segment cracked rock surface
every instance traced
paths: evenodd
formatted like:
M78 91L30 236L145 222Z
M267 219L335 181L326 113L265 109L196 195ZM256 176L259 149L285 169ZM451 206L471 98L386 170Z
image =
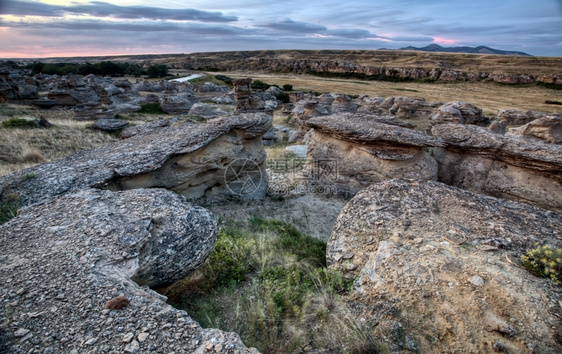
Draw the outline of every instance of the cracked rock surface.
M19 171L9 176L0 177L0 201L16 201L22 205L27 205L82 189L93 187L114 190L122 190L160 187L172 190L189 198L195 199L205 195L217 196L229 192L225 179L225 172L234 161L249 161L249 166L254 166L257 178L254 182L257 187L251 194L237 193L249 199L263 198L267 189L267 176L265 170L266 155L260 137L270 129L273 117L260 113L240 115L210 120L206 124L190 125L186 124L178 127L167 127L144 134L139 134L127 139L90 150L81 151L65 158Z
M238 353L255 352L245 348L237 335L213 329L203 329L184 312L174 309L165 303L166 298L139 284L157 287L164 286L184 277L203 263L213 249L218 229L215 219L207 210L191 205L182 197L162 189L142 189L120 192L86 189L21 209L17 217L0 227L0 315L3 320L0 326L0 352L21 353L39 352L44 353L113 352L196 353L217 352ZM121 306L111 306L112 302Z
M343 272L347 277L355 279L353 297L350 301L359 315L373 325L376 334L386 342L389 351L448 352L479 353L497 351L500 347L505 352L519 353L528 352L553 353L562 351L562 286L548 279L535 277L519 264L520 257L527 249L546 244L556 248L562 248L562 214L519 203L476 194L437 182L394 179L377 184L360 191L344 208L334 227L327 246L327 259L329 266Z

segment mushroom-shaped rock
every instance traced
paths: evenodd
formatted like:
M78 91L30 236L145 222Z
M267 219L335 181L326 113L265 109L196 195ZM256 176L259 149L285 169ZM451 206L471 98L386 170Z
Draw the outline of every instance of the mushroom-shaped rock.
M0 177L0 200L5 201L16 198L21 205L26 205L78 190L93 187L115 190L161 187L172 190L191 199L195 199L204 196L220 198L226 195L236 195L244 199L264 198L267 188L267 175L265 169L266 156L260 137L270 129L273 117L263 114L247 114L210 120L204 124L165 127L151 134L139 135L94 149L79 152L62 159L29 168L8 176ZM244 181L255 188L241 190L237 189ZM31 174L35 177L31 179L22 178L25 174ZM233 173L238 180L231 180Z
M397 119L385 116L346 113L312 118L307 121L307 126L314 129L309 140L308 156L305 169L312 184L335 189L338 194L352 195L368 185L392 178L410 178L426 180L437 180L437 162L422 148L446 146L442 141L425 134L402 127L409 124Z
M439 124L432 127L432 134L447 143L447 148L437 148L433 150L433 155L439 164L439 180L447 184L475 192L529 203L552 210L562 211L562 146L534 141L511 135L498 135L486 128L470 125L446 124Z

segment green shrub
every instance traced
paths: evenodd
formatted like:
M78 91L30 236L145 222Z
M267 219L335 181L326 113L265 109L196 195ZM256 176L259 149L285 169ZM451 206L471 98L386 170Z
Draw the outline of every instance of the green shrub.
M16 216L17 210L17 204L15 203L5 202L7 203L0 203L0 225L5 223L7 222Z
M158 64L160 65L152 65L147 68L147 74L149 78L157 78L164 77L168 75L168 68L167 66L163 64Z
M152 114L165 114L165 112L163 111L159 102L156 102L152 103L146 103L141 105L141 110L137 112L139 113Z
M233 84L232 80L233 82L232 78L229 77L224 75L217 75L216 74L215 79L222 81L226 84L228 85L232 85Z
M12 128L29 129L38 128L34 121L20 118L10 118L12 119L5 120L0 123L0 127L1 126L5 128Z
M524 265L529 272L538 277L549 278L559 283L562 283L562 249L558 249L545 245L528 250L526 254L521 257Z
M293 89L293 85L287 84L286 84L282 86L282 89L285 91L292 91Z
M252 90L253 89L262 90L266 90L272 86L268 84L259 80L256 80L251 83Z
M284 103L289 103L290 101L290 97L287 93L283 92L281 92L275 97Z
M546 99L545 104L562 105L562 102L561 101L551 100L547 100Z

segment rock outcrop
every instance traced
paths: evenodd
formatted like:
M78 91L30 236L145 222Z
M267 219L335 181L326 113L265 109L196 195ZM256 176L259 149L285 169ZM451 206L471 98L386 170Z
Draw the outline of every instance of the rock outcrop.
M116 115L114 111L105 109L102 106L99 102L89 103L76 105L74 109L75 114L73 119L79 121L91 121L101 119L115 119Z
M165 119L161 119L154 121L150 122L137 126L129 127L123 130L120 135L120 139L127 139L137 135L143 135L152 133L170 125L170 121Z
M439 181L454 186L476 192L503 198L525 202L556 211L562 211L562 146L558 145L538 142L514 136L496 134L485 128L471 125L447 124L439 124L432 127L432 134L446 143L448 147L433 149L433 154L439 165Z
M437 180L437 162L422 148L431 147L445 147L443 142L430 136L399 126L406 124L393 117L382 117L371 115L347 113L312 118L307 121L308 127L314 129L308 143L308 156L305 167L305 171L311 184L337 190L337 194L353 195L367 186L387 179L398 178L412 178L424 180Z
M443 104L439 102L426 102L424 98L420 97L388 97L384 99L381 97L371 97L364 95L355 100L360 105L359 112L366 112L382 114L390 114L399 118L422 117L426 117L428 118L435 113L438 107Z
M469 103L461 101L454 101L445 104L440 107L436 113L431 116L430 124L434 125L448 123L464 124L484 126L489 122L489 118L483 115L481 109Z
M562 288L551 280L538 278L516 263L520 256L538 243L562 248L562 215L527 205L480 195L431 181L390 180L372 186L360 192L344 208L335 225L327 246L327 259L329 266L355 279L352 302L357 315L373 325L375 336L384 339L389 352L464 352L468 353L497 352L523 353L528 352L552 353L562 351L562 307Z
M205 124L188 124L177 127L168 127L146 135L140 135L95 149L79 152L62 159L23 170L8 176L0 177L0 201L16 200L23 206L86 188L93 187L114 190L122 190L159 187L166 188L193 199L205 196L218 198L228 194L248 199L264 198L267 188L267 176L265 170L266 155L260 138L271 128L272 117L264 114L246 114L211 120ZM25 174L34 178L22 178Z
M509 134L519 135L521 136L528 137L549 143L558 144L562 144L562 115L553 115L551 116L546 116L532 121L518 128L514 128L510 129Z
M233 80L234 90L234 100L236 107L236 112L246 112L252 110L251 99L252 93L251 86L252 79L250 78L243 79Z
M93 128L96 129L109 132L118 131L126 128L129 124L129 122L124 120L118 119L99 119L94 123Z
M155 287L163 286L182 278L203 264L213 248L218 228L213 216L205 209L191 205L182 197L168 191L157 189L116 192L88 189L21 209L16 218L0 227L0 300L0 315L3 319L0 325L0 352L24 353L40 349L41 353L84 352L184 352L203 353L209 351L231 353L256 352L245 348L236 334L210 329L204 330L184 312L172 308L165 303L166 298L143 285Z
M194 104L199 102L200 100L192 94L186 93L180 94L169 94L163 95L160 99L160 104L163 111L169 114L187 114Z

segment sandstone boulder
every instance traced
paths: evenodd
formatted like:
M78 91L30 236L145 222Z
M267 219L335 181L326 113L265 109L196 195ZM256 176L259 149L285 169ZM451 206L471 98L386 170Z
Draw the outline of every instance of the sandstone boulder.
M535 120L525 125L518 128L514 128L510 129L509 134L519 135L521 136L535 138L545 142L556 144L562 144L562 116L560 115L546 116Z
M105 118L97 120L94 124L92 128L96 129L109 132L122 130L122 129L126 128L129 124L127 121L119 119L108 119Z
M161 129L170 125L170 121L166 119L161 119L154 121L150 122L137 126L127 128L122 131L120 135L120 139L127 139L137 135L151 134Z
M537 243L562 248L562 215L527 205L479 195L432 181L389 180L372 186L360 192L345 206L335 225L327 245L327 263L355 281L352 301L357 316L373 324L375 336L384 338L390 352L404 351L481 353L498 351L516 353L537 352L562 352L562 307L562 289L551 280L538 278L517 264L518 258Z
M79 121L86 121L104 119L115 119L116 115L114 111L110 110L104 109L101 104L96 102L97 103L90 103L80 104L75 106L74 110L75 114L73 119Z
M161 107L163 111L169 114L184 114L188 113L195 103L199 103L199 99L192 95L187 93L175 95L164 95L160 100Z
M21 209L16 218L0 227L0 280L3 285L0 291L0 314L4 320L0 325L0 351L16 353L33 351L40 347L40 352L160 352L166 346L166 351L185 352L205 352L210 348L223 352L248 352L237 335L212 329L203 329L183 311L175 310L165 303L166 298L143 285L158 287L172 283L200 267L213 249L218 229L216 221L207 210L187 203L183 197L161 189L137 190L116 193L93 189L88 189Z
M78 190L93 187L116 190L159 187L166 188L193 199L205 196L219 198L228 195L249 199L263 198L267 189L267 176L265 172L266 155L260 137L271 128L272 118L264 114L248 114L215 119L203 124L168 127L147 135L139 135L94 149L79 152L62 159L29 168L8 176L0 177L0 201L17 200L22 205L26 205ZM23 175L33 175L34 179L22 178Z
M216 116L218 115L215 113L210 105L206 103L195 103L189 111L188 115L194 115L204 117L206 118Z
M432 127L432 134L446 143L448 147L433 149L433 154L439 165L439 180L447 184L475 192L529 203L552 210L562 211L562 146L532 141L514 136L495 134L486 128L469 125L447 124L439 124Z
M390 125L396 118L392 119L370 115L346 113L312 118L307 121L308 127L314 129L308 141L308 156L304 170L311 184L337 190L337 194L352 195L370 185L387 179L398 178L412 178L426 180L437 180L437 163L423 148L427 147L446 146L443 142L425 134L399 126L404 124Z
M454 101L445 104L440 107L436 113L431 116L430 123L433 125L448 123L478 125L482 126L488 124L489 118L482 115L482 110L472 104L461 101Z
M507 110L506 110L499 110L496 114L497 119L501 121L505 121L507 125L521 125L529 123L534 120L544 117L549 114L545 113L546 112L532 111Z

